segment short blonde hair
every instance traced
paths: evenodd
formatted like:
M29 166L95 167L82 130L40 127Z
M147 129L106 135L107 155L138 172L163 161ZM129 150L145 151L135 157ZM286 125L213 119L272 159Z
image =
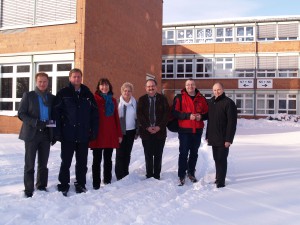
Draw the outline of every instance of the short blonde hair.
M132 93L133 91L133 84L129 82L125 82L121 87L121 92L122 94L125 88L129 88L131 91Z

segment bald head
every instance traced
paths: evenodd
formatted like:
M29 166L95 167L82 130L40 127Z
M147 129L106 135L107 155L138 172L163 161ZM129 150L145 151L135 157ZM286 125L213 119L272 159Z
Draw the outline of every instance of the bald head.
M215 83L213 86L213 93L215 97L216 98L221 95L223 94L224 90L223 85L220 83Z

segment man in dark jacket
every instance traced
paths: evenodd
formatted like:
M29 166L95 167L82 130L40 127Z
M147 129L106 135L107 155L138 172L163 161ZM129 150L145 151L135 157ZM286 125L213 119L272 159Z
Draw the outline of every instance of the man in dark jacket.
M35 77L36 83L36 87L34 91L24 93L19 107L18 114L19 119L23 121L19 136L20 139L25 141L25 158L24 175L25 197L32 197L34 189L34 172L36 153L38 153L38 166L36 188L42 191L46 191L48 180L48 170L47 166L50 150L50 144L52 137L52 130L47 126L47 122L52 119L51 114L52 104L54 97L48 90L49 79L47 73L37 73Z
M86 178L87 168L88 146L89 141L96 138L98 130L98 109L93 95L87 86L81 84L82 80L82 72L78 69L72 69L69 73L69 85L58 92L55 99L54 108L55 116L57 123L55 131L55 139L61 142L61 165L59 173L59 178L60 184L57 185L59 191L60 191L66 196L69 189L70 177L70 168L74 151L75 153L76 163L75 168L76 182L74 183L77 194L78 193L86 192Z
M184 185L186 176L187 174L192 183L193 182L197 182L195 175L195 168L197 163L198 155L198 150L200 146L204 125L203 119L207 117L208 107L205 97L196 88L195 80L189 79L185 83L185 88L181 92L181 99L178 95L175 99L172 112L174 117L178 118L179 129L178 133L179 141L179 151L178 168L179 186Z
M208 121L207 128L206 137L208 144L212 146L213 153L213 157L215 162L216 172L216 181L215 181L217 188L225 187L225 181L227 170L227 159L229 152L229 148L233 141L236 130L237 120L237 109L235 103L229 98L225 94L223 85L220 83L214 83L213 89L214 97L210 98L209 104Z
M144 149L146 168L146 177L148 178L153 177L159 180L161 171L163 149L165 144L166 136L166 127L168 119L168 115L169 107L167 100L162 94L157 93L157 83L154 79L149 79L146 83L145 87L147 94L140 97L138 101L137 112L137 117L139 124L140 135Z

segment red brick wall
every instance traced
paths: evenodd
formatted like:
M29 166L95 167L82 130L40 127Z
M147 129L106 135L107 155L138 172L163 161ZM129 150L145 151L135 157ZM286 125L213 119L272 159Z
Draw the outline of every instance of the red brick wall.
M111 81L116 98L120 95L120 88L123 83L127 81L133 83L135 89L133 94L136 98L145 93L144 85L147 73L156 76L159 84L161 79L162 24L162 1L130 0L104 0L99 3L99 0L89 0L86 11L90 13L86 14L85 38L84 59L84 68L85 76L84 81L94 92L98 80L102 77L106 77Z

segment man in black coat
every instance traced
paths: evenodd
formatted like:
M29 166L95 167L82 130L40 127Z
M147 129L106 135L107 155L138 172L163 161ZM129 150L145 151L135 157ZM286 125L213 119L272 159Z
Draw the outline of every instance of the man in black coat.
M144 149L146 169L146 177L149 178L153 177L159 180L161 171L163 150L164 148L167 133L166 130L166 126L168 121L168 117L169 107L167 100L162 94L157 93L157 83L154 79L150 79L146 81L145 89L147 93L139 98L137 108L137 118L139 123L139 127L140 135Z
M212 146L213 153L213 157L215 162L216 172L216 181L215 181L217 188L225 187L225 181L227 170L227 159L229 152L229 148L233 141L236 130L237 120L237 109L235 103L229 98L225 94L223 85L220 83L215 83L213 87L213 91L214 95L209 101L208 120L207 128L206 137L208 144Z
M70 177L70 168L73 156L75 151L76 164L75 167L76 182L74 183L77 194L78 193L86 192L85 183L86 185L87 162L88 154L88 145L89 141L94 139L97 137L98 127L98 121L99 119L97 106L93 95L87 86L81 84L82 80L82 73L80 69L72 69L69 73L69 85L58 92L55 99L54 108L55 118L57 122L54 139L61 142L61 165L59 173L59 178L60 184L57 185L59 191L61 191L66 197L69 189Z
M37 73L35 77L36 87L34 91L24 93L19 106L18 115L19 119L23 121L19 136L20 139L25 141L25 158L24 175L25 197L32 197L34 190L34 173L36 153L38 153L38 164L36 186L37 190L46 191L48 180L48 170L47 166L50 150L50 144L52 137L52 130L47 126L47 122L52 119L51 117L52 103L55 97L48 90L49 79L47 73Z

